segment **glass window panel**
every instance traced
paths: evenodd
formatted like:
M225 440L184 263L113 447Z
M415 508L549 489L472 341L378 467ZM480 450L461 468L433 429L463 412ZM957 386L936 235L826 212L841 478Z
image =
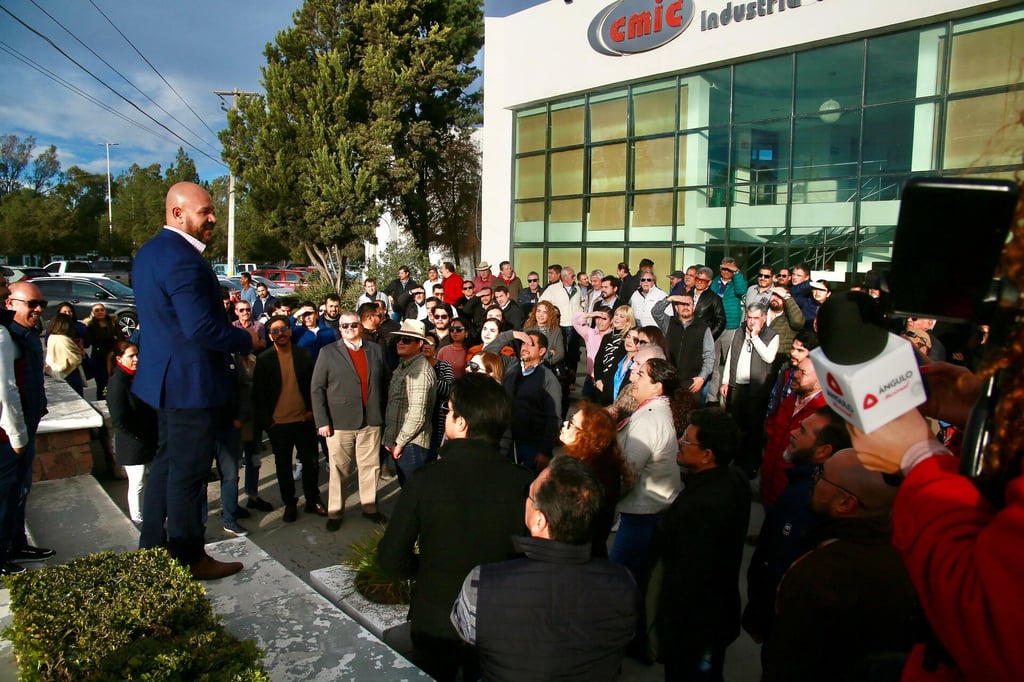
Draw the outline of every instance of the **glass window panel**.
M915 128L916 106L912 103L907 103L864 109L864 134L862 172L868 174L908 171L912 169L915 144ZM934 138L931 129L925 140L931 149ZM934 112L934 105L923 105ZM931 170L931 165L927 163L928 167L919 170Z
M705 187L676 192L676 241L703 243L708 237L710 231L724 238L726 215L726 209L713 207L715 192L725 195L725 188Z
M564 267L569 266L575 270L579 270L579 265L582 261L581 246L572 246L570 247L552 247L548 249L547 259L547 263L557 263ZM571 320L569 321L559 321L563 324L571 325ZM542 278L542 284L546 280Z
M673 221L674 195L670 192L655 194L639 194L633 196L633 208L631 215L630 241L650 240L671 241L673 232Z
M856 41L846 44L836 45L796 54L796 85L795 110L797 114L818 112L824 109L857 107L861 105L863 62L863 41Z
M684 270L691 266L702 265L707 262L705 245L702 243L687 246L683 247L677 247L675 255L675 266Z
M580 148L571 150L551 153L551 194L554 196L570 194L579 194L583 192L584 150Z
M856 233L856 228L850 225L791 229L790 234L789 254L791 262L806 261L814 272L835 271L837 262L846 263L852 260Z
M520 199L538 197L543 197L545 193L545 156L541 154L536 156L518 158L516 162L516 185L515 198Z
M627 100L625 96L625 90L605 95L592 97L590 105L590 138L592 142L625 138L627 128Z
M870 104L905 100L936 95L939 91L944 60L945 28L936 28L923 31L914 31L869 39L867 50L867 67L865 103Z
M860 111L842 113L837 119L833 119L835 114L802 118L795 121L793 151L793 179L808 180L835 178L854 175L858 172L860 123Z
M737 122L744 122L789 116L791 112L792 72L792 55L784 55L775 58L760 60L736 66L735 71L733 120Z
M515 209L514 242L544 242L544 202L540 202L532 202L516 203Z
M580 241L582 237L583 211L583 198L564 200L551 200L550 207L548 237L549 241Z
M676 109L677 95L675 79L672 80L638 86L633 89L633 107L634 135L641 136L672 131L676 126Z
M654 270L656 277L656 285L666 291L668 286L668 274L672 269L672 248L667 245L663 247L639 246L632 246L626 261L633 264L634 273L637 262L644 258L648 258L654 262Z
M954 93L977 89L1010 85L1024 81L1024 72L1021 68L1021 63L1024 58L1024 21L962 33L953 35L950 71L949 92Z
M738 187L733 201L747 205L785 204L787 195L786 182L789 176L790 154L790 120L782 120L734 127L732 150L733 148L732 182L744 186L742 190Z
M948 102L943 167L947 169L999 165L1020 165L1020 151L1024 146L1024 128L1020 124L1019 116L1024 104L1024 92L1010 92L953 101Z
M516 133L517 147L517 153L521 153L541 150L546 147L547 117L545 109L541 108L519 113L517 117L517 129Z
M617 265L624 260L624 249L621 245L612 247L588 247L586 254L586 268L588 273L595 269L600 269L607 275L617 276Z
M590 211L587 217L587 241L624 241L625 237L624 221L625 217L625 195L593 197L589 200L590 206Z
M634 189L650 189L674 186L674 141L672 137L664 137L647 140L639 140L634 143Z
M616 191L624 191L626 187L626 143L604 145L591 148L590 185L590 191L594 193Z
M539 273L545 273L546 267L544 257L544 251L542 247L531 248L515 247L513 251L511 260L515 270L523 281L523 286L526 287L526 273L533 271ZM546 282L546 274L541 274L541 282Z
M864 208L870 205L887 202L898 202L901 196L903 186L910 177L909 173L904 175L882 176L865 176L861 178L860 185L861 212L862 224L865 210L875 210Z
M584 138L585 107L583 99L572 101L551 106L551 144L552 148L583 144Z

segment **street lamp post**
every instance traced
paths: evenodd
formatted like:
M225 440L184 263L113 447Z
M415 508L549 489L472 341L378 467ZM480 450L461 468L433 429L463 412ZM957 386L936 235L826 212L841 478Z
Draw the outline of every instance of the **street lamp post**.
M97 146L105 146L106 150L107 195L108 211L108 234L109 240L108 242L109 254L112 259L115 257L113 239L112 216L112 199L111 184L110 161L110 146L117 146L119 143L104 142Z

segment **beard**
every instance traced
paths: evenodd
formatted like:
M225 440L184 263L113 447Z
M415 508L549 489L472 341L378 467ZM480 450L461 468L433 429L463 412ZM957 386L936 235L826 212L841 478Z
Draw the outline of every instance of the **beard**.
M801 449L787 449L783 456L784 460L795 465L801 465L810 464L813 456L814 450L813 448L805 448Z

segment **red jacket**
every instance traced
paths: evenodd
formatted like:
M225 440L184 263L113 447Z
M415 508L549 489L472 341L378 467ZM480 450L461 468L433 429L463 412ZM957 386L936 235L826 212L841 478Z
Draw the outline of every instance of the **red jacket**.
M1005 508L996 511L968 479L958 474L959 462L955 457L936 455L915 466L902 484L893 508L894 544L900 552L932 629L959 667L941 666L932 674L921 668L923 645L916 647L904 670L903 680L977 680L981 682L1015 681L1024 678L1024 648L1019 641L1024 627L1024 481L1020 476L1007 486Z
M453 272L451 275L443 280L444 294L444 301L453 307L462 295L463 278L457 273Z
M786 471L793 466L782 458L790 443L790 434L807 417L826 404L823 393L819 392L816 396L807 402L800 411L794 414L797 396L794 392L784 399L775 413L768 415L766 422L766 442L761 469L761 500L767 509L773 506L788 484Z

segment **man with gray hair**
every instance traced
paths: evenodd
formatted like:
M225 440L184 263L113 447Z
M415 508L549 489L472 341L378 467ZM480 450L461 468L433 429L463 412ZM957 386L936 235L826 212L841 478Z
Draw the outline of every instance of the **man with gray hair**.
M713 337L710 329L706 323L694 316L693 296L688 293L673 295L655 305L652 312L654 317L665 336L671 358L676 367L679 380L683 385L687 385L690 392L699 395L699 404L703 404L707 391L707 382L713 372L716 355ZM669 304L674 308L675 315L670 315L668 311Z
M694 305L694 315L705 322L711 330L712 336L716 340L726 328L726 315L721 297L709 288L714 274L710 268L704 266L697 269L694 281L693 301Z
M865 469L853 449L844 449L827 459L815 473L810 505L823 520L809 532L817 548L806 554L789 568L780 584L776 601L776 616L762 653L763 681L820 679L823 670L844 671L844 679L897 679L913 642L917 608L915 593L899 552L892 544L891 509L898 489L885 480L883 474Z
M584 308L584 312L593 312L594 307L602 297L601 287L602 281L605 276L602 269L593 269L590 274L590 281L591 287L588 299L585 303Z
M778 333L766 325L767 311L756 303L746 306L745 326L734 335L728 351L722 379L721 395L727 402L727 408L743 431L741 452L744 459L754 456L762 451L765 416L773 382L772 369L779 345Z

